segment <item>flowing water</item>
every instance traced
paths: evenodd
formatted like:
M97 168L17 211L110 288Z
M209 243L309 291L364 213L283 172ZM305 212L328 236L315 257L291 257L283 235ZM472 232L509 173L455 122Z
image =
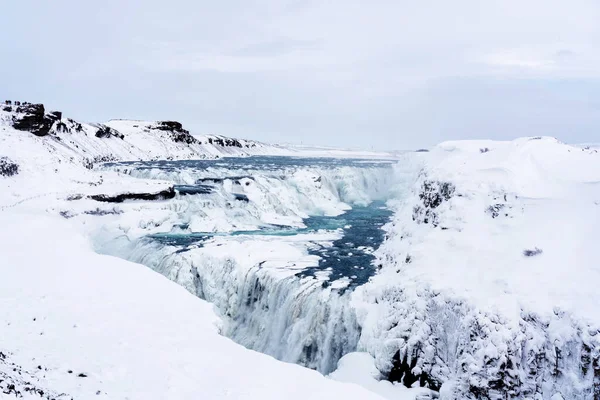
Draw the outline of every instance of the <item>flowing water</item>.
M170 180L179 194L175 198L157 205L167 218L148 226L161 226L143 235L118 237L99 245L99 251L123 257L146 265L184 286L193 293L215 304L225 320L223 334L248 347L274 356L282 360L301 364L326 373L334 369L340 357L355 350L360 336L360 329L349 301L352 289L366 282L378 270L373 252L384 239L383 225L389 220L391 213L385 202L392 195L392 161L315 158L269 157L250 157L215 160L138 162L106 164L106 167L140 178Z

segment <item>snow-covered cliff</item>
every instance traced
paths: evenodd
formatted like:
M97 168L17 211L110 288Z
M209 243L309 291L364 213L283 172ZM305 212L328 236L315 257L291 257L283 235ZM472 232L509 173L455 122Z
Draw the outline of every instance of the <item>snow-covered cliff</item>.
M429 154L405 161L414 175L414 184L408 197L396 205L395 217L387 227L388 239L377 252L383 269L378 276L355 292L354 300L363 330L360 346L375 357L377 367L392 380L411 384L416 381L442 391L443 398L496 399L591 399L600 396L600 299L597 288L600 275L598 240L600 236L600 153L595 149L570 146L551 138L525 138L509 142L475 141L442 143Z

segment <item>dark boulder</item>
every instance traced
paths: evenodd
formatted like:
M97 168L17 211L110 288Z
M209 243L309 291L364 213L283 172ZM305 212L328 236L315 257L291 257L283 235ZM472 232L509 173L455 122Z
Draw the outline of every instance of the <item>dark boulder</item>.
M116 137L122 139L124 139L124 135L118 131L105 125L100 125L99 128L95 134L96 138L105 138Z
M16 108L17 115L13 116L13 127L18 130L28 131L38 136L44 136L48 135L55 121L56 121L55 116L50 116L45 114L45 110L43 104L26 104L28 105L23 105Z
M166 131L180 131L189 132L185 130L184 130L181 123L176 121L157 121L157 126L156 124L155 129Z

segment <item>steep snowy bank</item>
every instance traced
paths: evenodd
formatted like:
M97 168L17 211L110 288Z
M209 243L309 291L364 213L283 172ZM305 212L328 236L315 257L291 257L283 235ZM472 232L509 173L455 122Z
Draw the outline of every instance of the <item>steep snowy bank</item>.
M0 398L93 399L199 399L281 399L334 398L357 399L375 399L379 397L357 386L333 382L314 372L296 365L281 363L267 356L247 350L218 334L219 321L208 304L144 267L115 258L95 254L83 236L62 218L48 216L28 210L26 214L0 212L0 251L2 255L0 291Z
M595 284L599 279L597 240L600 236L600 156L596 151L564 145L551 138L526 138L510 142L450 142L439 145L425 160L410 197L398 205L393 222L387 227L389 238L377 253L384 267L379 275L355 292L354 301L363 330L359 346L375 356L377 367L392 379L409 384L417 380L439 389L448 398L537 398L591 399L600 395L599 295Z

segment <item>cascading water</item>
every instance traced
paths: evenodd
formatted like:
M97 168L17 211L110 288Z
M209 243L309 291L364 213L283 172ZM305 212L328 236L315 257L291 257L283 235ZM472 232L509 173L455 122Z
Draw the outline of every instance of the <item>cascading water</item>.
M337 362L344 354L356 350L361 331L349 299L351 291L347 289L363 283L376 271L371 254L383 239L382 225L391 215L382 202L391 194L391 162L355 160L297 159L278 157L257 157L253 158L210 161L127 163L106 166L137 177L168 180L178 185L179 195L173 200L152 205L160 210L135 209L141 213L137 226L124 226L123 218L118 218L95 235L98 251L123 257L149 266L198 296L214 303L224 317L223 334L249 348L266 353L285 361L297 363L327 373L335 369Z

